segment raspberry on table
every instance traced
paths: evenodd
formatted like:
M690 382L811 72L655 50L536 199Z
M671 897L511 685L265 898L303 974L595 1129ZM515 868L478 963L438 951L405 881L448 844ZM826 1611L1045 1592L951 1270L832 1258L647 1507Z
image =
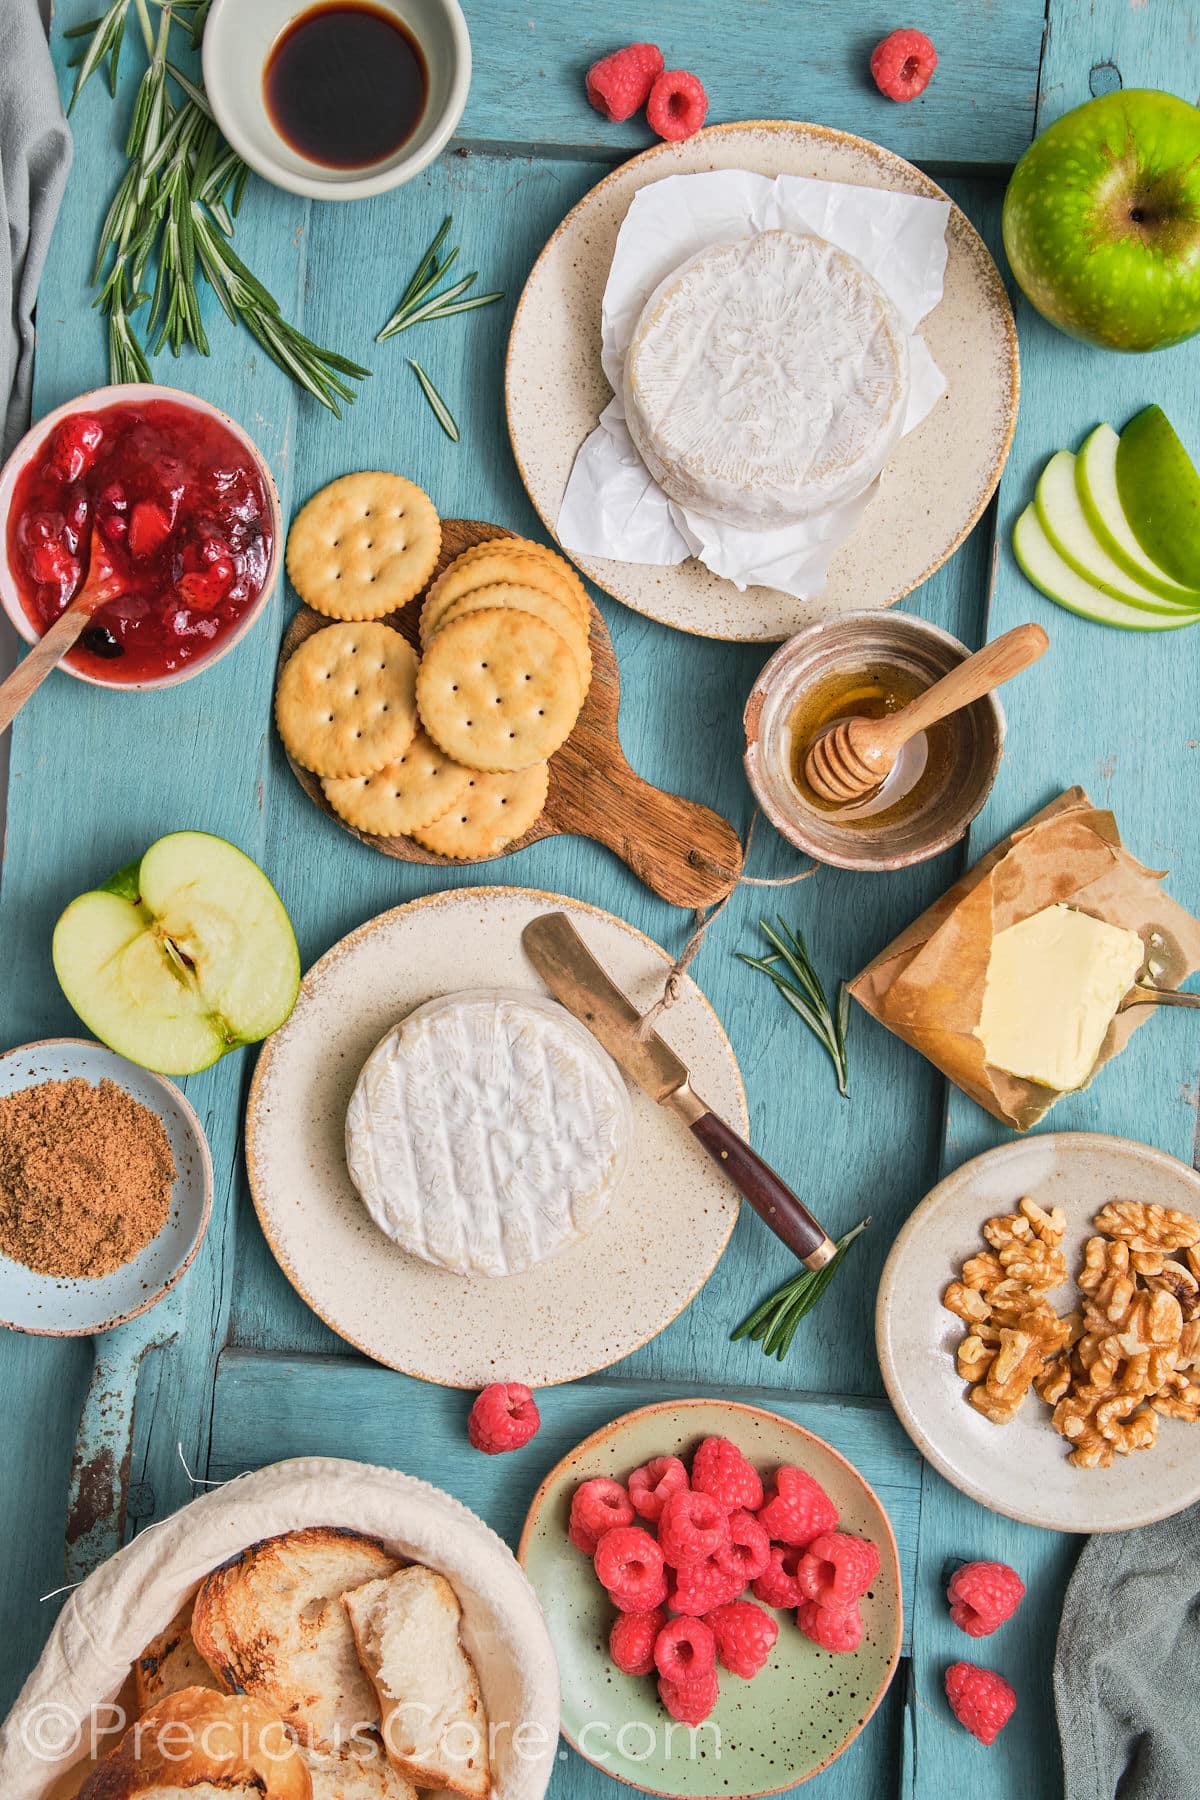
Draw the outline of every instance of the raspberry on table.
M838 1523L837 1509L816 1480L804 1470L793 1466L781 1466L776 1473L774 1487L767 1492L765 1503L758 1513L759 1522L767 1531L772 1541L805 1548L820 1534L836 1530Z
M689 71L671 70L660 73L655 79L649 93L646 106L647 121L656 134L667 141L681 142L695 135L703 126L708 108L707 94L698 77Z
M862 1638L862 1622L856 1603L846 1607L832 1607L813 1600L805 1600L797 1611L797 1624L802 1633L825 1650L837 1654L852 1652L858 1648Z
M1017 1702L1015 1691L998 1673L960 1660L948 1668L945 1677L945 1689L950 1706L959 1722L984 1745L991 1745L1014 1712Z
M842 1532L828 1532L814 1539L802 1557L797 1569L797 1583L806 1598L830 1606L844 1608L865 1595L880 1569L880 1556L877 1546L868 1540Z
M778 1622L753 1603L739 1599L716 1608L703 1618L714 1636L721 1665L732 1673L747 1680L753 1678L764 1666L778 1637Z
M687 1565L671 1572L668 1582L668 1603L678 1613L699 1617L739 1597L744 1590L745 1584L739 1572L731 1574L721 1569L713 1557L701 1562Z
M774 1545L770 1549L770 1558L766 1571L752 1583L751 1590L757 1600L766 1605L788 1610L797 1608L805 1601L797 1580L797 1571L803 1552L798 1546Z
M711 1714L719 1695L718 1677L715 1668L709 1674L688 1682L672 1682L659 1678L658 1689L660 1699L670 1716L680 1722L697 1727Z
M629 1476L628 1491L634 1509L639 1516L651 1523L658 1523L667 1500L675 1493L685 1491L689 1485L688 1472L682 1460L675 1456L665 1456L652 1459Z
M586 77L587 96L591 104L611 122L623 122L646 105L654 80L663 70L664 58L658 47L649 43L633 43L597 61L589 70Z
M725 1574L739 1577L744 1588L764 1574L771 1562L771 1544L766 1530L750 1512L741 1510L730 1513L729 1522L730 1539L728 1545L720 1546L713 1554L713 1559Z
M664 1506L659 1522L659 1541L665 1561L677 1568L704 1560L730 1539L728 1512L713 1496L688 1490L671 1495Z
M716 1667L717 1643L712 1629L698 1617L678 1617L671 1620L659 1633L654 1646L654 1662L662 1678L674 1684L685 1684L709 1675Z
M952 1576L947 1588L951 1618L962 1630L973 1637L989 1635L1014 1614L1025 1592L1025 1585L1014 1569L1001 1563L979 1561L963 1565Z
M522 1383L493 1383L482 1391L473 1404L468 1420L468 1435L471 1446L489 1455L501 1454L521 1448L531 1440L540 1428L540 1414L530 1389Z
M582 1483L573 1496L570 1517L570 1540L586 1554L594 1554L601 1537L611 1529L632 1525L634 1510L628 1494L622 1485L606 1477L596 1477Z
M652 1536L640 1526L623 1526L606 1531L599 1543L594 1559L597 1577L614 1598L621 1611L652 1610L666 1598L666 1583L661 1549Z
M616 1667L624 1673L633 1676L644 1676L655 1672L655 1642L669 1619L665 1609L659 1607L651 1610L619 1613L611 1628L609 1644L611 1658Z
M903 28L894 30L875 47L870 60L871 73L881 93L896 102L908 102L919 96L926 89L938 62L937 52L929 38L919 30Z
M694 1490L714 1496L730 1513L740 1509L755 1513L763 1503L763 1484L757 1472L738 1447L729 1440L714 1436L704 1440L695 1453L691 1473L691 1485Z

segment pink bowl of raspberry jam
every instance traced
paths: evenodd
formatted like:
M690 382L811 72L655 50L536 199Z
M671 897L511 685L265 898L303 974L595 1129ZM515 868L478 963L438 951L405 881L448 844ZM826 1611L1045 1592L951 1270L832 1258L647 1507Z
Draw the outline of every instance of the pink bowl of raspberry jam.
M278 573L282 535L279 501L270 472L249 436L216 408L188 394L165 387L132 385L103 388L59 408L33 427L0 473L0 509L6 553L0 568L0 602L26 642L37 642L82 586L97 533L124 584L124 592L101 608L61 667L82 680L105 687L142 689L170 686L206 669L247 633L270 595Z

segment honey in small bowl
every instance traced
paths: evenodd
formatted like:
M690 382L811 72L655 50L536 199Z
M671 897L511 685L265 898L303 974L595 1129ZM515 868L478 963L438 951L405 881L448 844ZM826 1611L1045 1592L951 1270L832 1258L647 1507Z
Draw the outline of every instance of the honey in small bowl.
M789 720L791 777L804 804L845 826L888 824L914 815L945 783L955 755L955 729L951 720L943 720L911 739L901 750L895 767L881 787L852 803L833 802L816 793L805 776L805 761L815 740L837 722L855 717L876 720L895 714L916 699L931 684L912 669L881 659L858 667L833 669L804 694Z

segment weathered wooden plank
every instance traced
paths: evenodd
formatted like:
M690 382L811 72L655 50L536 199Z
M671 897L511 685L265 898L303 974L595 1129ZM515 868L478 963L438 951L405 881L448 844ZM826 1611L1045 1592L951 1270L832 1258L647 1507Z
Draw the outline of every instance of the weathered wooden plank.
M1150 865L1172 870L1167 886L1184 904L1200 905L1200 847L1194 830L1196 779L1196 686L1200 668L1200 633L1178 633L1173 645L1089 624L1047 603L1024 581L1011 556L1007 536L1049 454L1066 444L1073 448L1101 417L1119 427L1146 402L1161 400L1193 449L1200 445L1195 343L1151 356L1121 356L1074 344L1023 304L1018 315L1024 394L1015 445L1001 489L1001 544L988 628L991 635L1025 619L1039 619L1051 634L1051 651L1006 695L1011 737L994 797L971 835L976 855L1063 787L1077 780L1114 810L1128 845ZM912 1792L922 1800L939 1800L977 1766L975 1748L952 1722L941 1693L941 1674L948 1662L971 1651L948 1621L940 1579L943 1563L979 1555L1011 1562L1030 1588L1019 1614L975 1659L999 1669L1019 1691L1019 1710L987 1762L988 1800L1054 1800L1062 1786L1049 1675L1063 1592L1081 1542L991 1517L928 1471L921 1520L920 1574L916 1596L914 1675L920 1701L911 1714L917 1754ZM1111 63L1126 86L1164 86L1195 95L1197 6L1091 6L1080 0L1052 0L1039 125L1089 98L1092 69ZM1148 1141L1190 1162L1195 1153L1200 1035L1193 1014L1162 1014L1090 1089L1056 1106L1045 1128L1105 1131ZM951 1093L944 1149L945 1169L1009 1136L959 1094Z
M641 117L619 126L605 122L586 102L583 74L595 59L632 40L651 38L662 48L668 67L692 69L703 79L710 99L709 123L762 118L804 119L865 135L920 163L974 167L1012 164L1032 135L1044 17L1043 0L942 0L911 18L845 6L837 0L808 0L804 6L745 0L733 7L697 6L690 0L610 0L586 10L531 6L524 0L476 0L466 8L476 50L473 85L460 133L467 140L532 147L541 155L551 146L618 159L655 141ZM926 96L904 106L885 100L875 88L867 68L872 47L895 24L912 22L928 31L940 55L938 69Z

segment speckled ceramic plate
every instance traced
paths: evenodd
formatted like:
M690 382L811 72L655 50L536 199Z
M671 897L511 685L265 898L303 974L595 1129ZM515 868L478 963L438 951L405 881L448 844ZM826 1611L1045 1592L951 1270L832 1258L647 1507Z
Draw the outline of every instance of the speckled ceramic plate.
M77 1336L103 1332L150 1309L174 1287L190 1265L208 1228L212 1195L211 1158L200 1122L183 1095L172 1083L125 1060L101 1044L89 1040L53 1039L18 1047L0 1057L0 1095L8 1095L40 1083L83 1078L94 1085L108 1078L160 1117L170 1142L177 1170L167 1224L134 1260L100 1279L63 1279L40 1274L0 1255L0 1326L38 1335Z
M963 1165L932 1190L897 1238L882 1275L875 1312L879 1361L891 1401L917 1447L946 1479L983 1505L1025 1523L1064 1532L1092 1533L1132 1529L1165 1518L1200 1500L1200 1427L1162 1418L1157 1445L1118 1460L1110 1469L1077 1469L1068 1462L1068 1445L1052 1428L1050 1410L1032 1393L1012 1425L996 1427L968 1405L953 1354L966 1329L940 1302L967 1257L984 1247L981 1226L1028 1194L1044 1207L1061 1206L1068 1221L1064 1244L1072 1281L1049 1297L1061 1314L1070 1310L1077 1292L1073 1283L1095 1215L1108 1201L1128 1198L1200 1214L1200 1175L1171 1156L1130 1140L1098 1134L1041 1134L999 1147Z
M530 1509L517 1553L546 1612L559 1663L563 1698L562 1732L576 1749L603 1772L647 1793L701 1800L750 1800L788 1790L827 1767L859 1733L882 1699L899 1660L902 1628L901 1579L895 1542L888 1516L873 1491L848 1461L823 1441L784 1417L743 1404L700 1399L654 1405L629 1413L585 1440L548 1474ZM862 1606L864 1638L857 1653L832 1656L801 1635L790 1614L779 1613L780 1635L766 1668L750 1683L724 1673L713 1718L693 1735L662 1711L653 1679L624 1676L611 1663L606 1644L614 1612L587 1559L572 1547L566 1534L572 1495L583 1480L602 1475L621 1480L653 1456L677 1454L686 1459L709 1434L731 1438L766 1478L780 1463L798 1464L818 1479L838 1508L841 1529L871 1538L881 1551L881 1572Z
M659 997L670 960L650 939L611 915L563 896L508 888L477 888L438 893L383 914L343 939L307 973L291 1019L266 1043L252 1085L246 1120L246 1155L252 1195L267 1239L294 1288L334 1330L375 1360L442 1385L476 1388L500 1377L542 1386L573 1380L624 1357L663 1329L687 1305L714 1269L737 1219L738 1197L678 1118L635 1091L630 1159L621 1187L595 1231L559 1256L522 1274L499 1279L461 1277L412 1257L376 1229L350 1181L343 1152L346 1110L361 1067L385 1032L420 1003L458 990L494 986L544 992L520 945L523 926L547 910L567 911L596 955L640 1008ZM748 1128L746 1101L735 1057L717 1017L696 985L685 978L682 993L658 1029L694 1072L699 1091L743 1134Z
M948 392L919 427L902 440L857 532L834 559L824 595L807 602L761 586L741 592L694 560L663 567L578 556L576 562L597 585L638 612L698 636L746 641L777 641L822 618L851 609L888 607L926 580L949 556L979 519L998 483L1014 431L1019 387L1017 342L1009 298L989 252L961 210L951 207L943 300L919 327L948 383ZM814 124L768 121L711 127L681 145L663 144L635 157L597 185L570 213L547 244L529 277L515 317L508 352L506 395L510 437L525 486L551 534L575 456L611 396L600 362L600 309L618 232L635 192L664 177L724 168L803 176L947 199L925 174L898 156L861 138Z

